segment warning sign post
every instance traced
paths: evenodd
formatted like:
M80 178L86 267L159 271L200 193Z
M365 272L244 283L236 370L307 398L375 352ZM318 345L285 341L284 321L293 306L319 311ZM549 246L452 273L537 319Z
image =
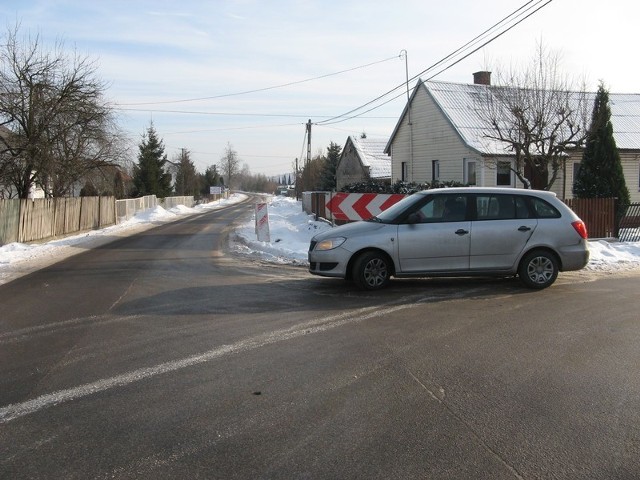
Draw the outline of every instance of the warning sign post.
M258 241L266 242L270 242L269 224L267 203L257 203L255 206L255 227Z

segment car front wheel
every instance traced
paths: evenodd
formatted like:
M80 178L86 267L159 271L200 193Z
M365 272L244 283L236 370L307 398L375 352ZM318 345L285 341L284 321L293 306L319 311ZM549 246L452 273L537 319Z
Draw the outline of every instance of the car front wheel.
M558 263L554 255L545 251L534 251L527 254L522 261L518 273L521 280L527 287L535 289L543 289L553 284L557 278L558 272Z
M387 257L377 252L366 252L358 257L354 264L352 274L355 284L360 288L364 290L375 290L385 287L389 281L391 273L391 269Z

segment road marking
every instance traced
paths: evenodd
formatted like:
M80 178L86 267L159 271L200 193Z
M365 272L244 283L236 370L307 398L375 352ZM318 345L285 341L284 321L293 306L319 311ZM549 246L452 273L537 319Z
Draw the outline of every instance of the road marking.
M45 335L55 331L74 329L85 327L92 324L99 323L99 325L104 325L110 323L129 321L142 316L139 314L122 317L115 317L110 319L103 315L76 318L59 322L51 323L29 327L0 334L0 345L5 344L18 342L23 340L27 340L40 335Z
M319 333L351 323L355 323L413 307L430 299L423 297L407 303L406 298L382 308L378 305L359 309L353 312L339 314L310 321L287 328L248 338L230 345L225 345L199 354L149 367L137 369L130 372L71 388L40 396L34 399L0 408L0 424L8 422L53 406L68 402L111 389L128 385L167 373L173 372L204 363L226 356L259 348L310 334Z

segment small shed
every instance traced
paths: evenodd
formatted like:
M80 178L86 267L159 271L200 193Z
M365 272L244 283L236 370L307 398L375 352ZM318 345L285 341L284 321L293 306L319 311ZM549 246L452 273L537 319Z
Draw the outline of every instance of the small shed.
M349 136L342 151L336 170L336 184L337 190L341 190L345 186L353 183L371 180L391 181L391 157L384 152L387 142L386 140L377 140L365 138L358 138L354 136Z

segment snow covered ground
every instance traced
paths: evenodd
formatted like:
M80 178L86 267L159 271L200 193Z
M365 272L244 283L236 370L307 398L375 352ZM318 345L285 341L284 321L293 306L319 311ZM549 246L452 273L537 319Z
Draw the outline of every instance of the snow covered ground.
M242 194L234 194L229 199L189 208L181 206L168 210L158 207L135 217L128 221L118 225L40 244L25 244L13 243L0 247L0 284L6 283L20 276L54 263L69 256L111 241L115 238L133 234L162 223L176 220L185 216L213 209L219 209L247 198ZM258 242L253 218L248 219L237 228L231 242L231 248L235 252L265 261L281 264L307 265L307 249L312 236L331 227L328 223L314 220L312 216L305 214L302 210L300 202L284 197L271 197L268 205L270 242ZM591 258L586 270L613 273L640 269L640 242L628 243L611 242L603 240L591 240L590 244Z

